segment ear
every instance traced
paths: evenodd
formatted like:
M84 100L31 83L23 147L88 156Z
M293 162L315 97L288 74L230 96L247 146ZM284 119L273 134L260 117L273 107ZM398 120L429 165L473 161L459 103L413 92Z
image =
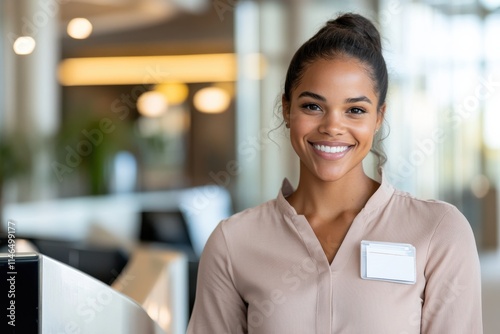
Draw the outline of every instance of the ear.
M290 123L290 104L288 100L286 99L284 93L282 96L282 110L283 118L288 127Z
M386 103L384 103L379 109L377 113L376 129L379 130L382 125L385 118L386 107Z

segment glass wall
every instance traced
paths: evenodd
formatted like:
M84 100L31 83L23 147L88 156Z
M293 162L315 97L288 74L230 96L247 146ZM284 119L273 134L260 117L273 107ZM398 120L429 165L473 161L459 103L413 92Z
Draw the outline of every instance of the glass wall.
M388 115L390 134L386 141L389 160L386 168L388 177L395 185L420 197L441 199L453 203L467 216L474 230L478 243L485 248L496 248L498 243L497 221L498 155L500 134L493 129L500 96L500 80L498 51L500 44L491 37L499 34L498 13L488 11L479 3L468 1L436 4L430 1L410 2L381 1L381 10L388 9L391 5L398 4L397 11L391 16L384 16L382 23L383 34L386 38L386 52L391 74L391 82Z

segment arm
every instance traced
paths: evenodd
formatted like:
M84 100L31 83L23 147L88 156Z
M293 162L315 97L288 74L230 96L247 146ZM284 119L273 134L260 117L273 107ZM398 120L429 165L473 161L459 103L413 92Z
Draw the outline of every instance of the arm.
M451 207L438 225L431 239L427 255L427 262L425 274L427 280L422 313L422 333L429 334L448 333L483 334L482 323L480 266L474 236L467 220L456 208Z
M225 334L232 334L247 333L246 314L246 306L233 283L232 267L229 253L222 228L222 224L219 224L208 240L200 260L197 282L196 298L191 318L189 322L187 334L206 334L210 333Z

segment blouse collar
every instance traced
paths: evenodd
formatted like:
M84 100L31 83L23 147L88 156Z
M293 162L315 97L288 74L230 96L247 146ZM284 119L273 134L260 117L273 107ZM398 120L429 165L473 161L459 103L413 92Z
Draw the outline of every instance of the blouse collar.
M362 209L366 212L370 212L379 208L385 206L392 196L395 190L393 186L390 184L382 171L381 173L382 177L381 184L377 190L369 199L365 205L366 206ZM284 178L282 185L277 197L277 203L280 210L284 215L291 217L297 215L297 213L294 207L290 205L286 198L291 195L294 191L294 189L290 182L287 178Z

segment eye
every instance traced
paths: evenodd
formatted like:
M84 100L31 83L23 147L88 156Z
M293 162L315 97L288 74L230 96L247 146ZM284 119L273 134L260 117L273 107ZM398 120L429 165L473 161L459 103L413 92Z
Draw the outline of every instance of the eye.
M350 109L349 108L348 113L357 115L361 115L367 112L365 110L360 108L355 107Z
M301 108L305 109L309 111L320 111L322 110L321 107L316 104L310 103L306 103L301 106Z

